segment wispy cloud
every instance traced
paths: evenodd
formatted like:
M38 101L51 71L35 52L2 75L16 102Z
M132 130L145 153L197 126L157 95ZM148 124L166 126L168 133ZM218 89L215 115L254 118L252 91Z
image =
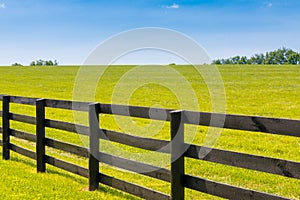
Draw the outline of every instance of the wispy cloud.
M5 3L0 3L0 9L4 9L6 7Z
M174 3L172 5L166 6L165 7L169 9L178 9L180 6L178 4Z
M268 3L267 6L269 8L271 8L273 5L273 3Z

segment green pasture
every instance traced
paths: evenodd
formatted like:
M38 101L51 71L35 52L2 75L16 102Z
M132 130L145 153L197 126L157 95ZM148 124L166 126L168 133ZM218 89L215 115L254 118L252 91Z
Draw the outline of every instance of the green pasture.
M217 67L223 79L226 96L226 113L248 115L255 115L284 118L300 119L300 67L289 65L280 66L264 65L226 65ZM11 197L15 199L41 199L45 198L54 199L103 199L135 199L135 197L101 185L99 192L86 192L87 180L56 168L49 166L46 174L36 174L35 169L35 162L16 154L12 153L12 158L9 162L0 160L0 199L7 199ZM156 66L148 67L146 71L152 75L134 72L135 66L112 66L107 69L98 83L94 100L103 103L126 104L144 106L157 106L175 109L196 109L183 101L189 102L191 97L187 94L180 101L173 91L181 89L180 83L176 77L164 76L164 70ZM73 99L74 84L79 67L75 66L67 66L63 67L0 67L0 94L69 100ZM280 195L294 199L300 199L300 180L249 170L201 161L186 159L186 173L229 184L242 187ZM220 135L213 135L217 139L214 147L222 149L290 160L300 162L300 138L232 130L220 130ZM101 119L101 127L119 131L129 134L160 139L169 139L169 123L131 118L103 115ZM197 99L200 111L212 112L212 104L209 90L197 70L191 66L172 66L186 81L191 87ZM158 153L152 153L101 140L101 149L106 152L164 167L169 168L169 157ZM100 164L100 170L107 174L166 193L170 192L170 185L166 183ZM121 79L124 88L131 88L141 76L156 76L169 83L175 89L171 89L161 85L149 83L138 86L127 98L125 89L115 90ZM55 138L67 142L80 145L85 145L87 139L74 134L47 128L47 137ZM186 126L186 141L201 145L206 139L207 127ZM46 108L46 118L74 122L73 112L64 110ZM46 153L83 166L87 166L87 161L82 158L48 148ZM12 104L11 108L13 112L35 116L34 107L30 106ZM217 199L215 197L186 189L187 199ZM12 121L11 126L16 129L32 133L36 132L34 126ZM29 142L12 138L12 142L29 149L34 149L35 145ZM82 124L87 124L87 115L82 112ZM210 66L199 66L208 71ZM91 71L97 71L97 67L90 67ZM213 92L222 92L220 89Z

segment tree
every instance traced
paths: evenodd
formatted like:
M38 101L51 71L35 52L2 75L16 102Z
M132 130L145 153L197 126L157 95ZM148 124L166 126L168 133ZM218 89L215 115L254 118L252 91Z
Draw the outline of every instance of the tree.
M224 62L224 64L232 64L230 57L229 59L225 59Z
M272 64L276 65L291 64L300 64L300 54L290 49L283 47L284 48L279 48L278 50L267 52L264 54L256 54L250 57L249 59L245 56L239 57L241 56L236 56L226 59L220 59L214 60L213 64L222 64L220 65L227 64L252 64L256 65L261 64Z
M265 57L264 64L274 64L272 60L272 58L271 53L267 52Z
M278 49L275 53L276 57L275 59L277 64L281 65L287 63L287 59L285 55L286 55L287 49L285 48L281 48L283 49Z
M33 60L30 64L30 66L36 66L35 60L34 62Z
M44 63L46 63L42 60L40 59L36 61L36 66L44 66Z
M213 63L213 64L217 64L218 65L222 64L220 59L216 59L218 60L214 60Z
M287 58L289 63L292 64L297 65L295 64L300 64L300 54L295 52L292 53L287 56Z
M246 56L242 56L238 62L238 64L247 64L248 62L248 60Z
M22 64L15 62L17 63L12 64L12 66L24 66Z
M256 54L250 58L250 63L253 64L263 64L265 59L265 56L262 54Z
M231 59L231 63L234 64L238 64L240 60L240 56L236 56L232 58Z
M278 62L277 55L275 54L277 54L276 51L272 51L268 53L268 57L265 58L265 62L263 63L268 64L278 64Z
M32 61L30 64L30 66L55 66L53 65L57 66L58 64L57 60L54 61L54 62L51 60L47 60L45 61L41 59L40 59L36 61Z
M43 62L46 63L43 65L48 66L53 66L54 65L52 61L51 60Z

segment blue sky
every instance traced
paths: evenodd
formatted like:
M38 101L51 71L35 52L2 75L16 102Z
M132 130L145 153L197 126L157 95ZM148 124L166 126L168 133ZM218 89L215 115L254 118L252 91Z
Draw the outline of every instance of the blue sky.
M145 27L159 27L173 29L189 36L196 40L208 53L213 58L228 57L236 55L244 55L251 56L252 54L276 49L284 46L300 52L300 14L299 10L300 1L296 0L214 0L210 1L206 0L173 1L165 0L161 1L155 0L100 1L68 0L0 0L0 65L10 65L16 61L27 66L32 60L43 59L57 59L60 64L82 64L91 51L101 42L111 36L130 29ZM140 55L123 60L123 62L147 63L147 56L143 58ZM160 62L173 62L172 57L166 56L164 61L162 57L157 59Z

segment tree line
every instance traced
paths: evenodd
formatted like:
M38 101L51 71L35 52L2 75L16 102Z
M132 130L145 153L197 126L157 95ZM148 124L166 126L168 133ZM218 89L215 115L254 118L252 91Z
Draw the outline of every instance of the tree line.
M217 64L221 65L228 64L251 64L255 65L260 64L271 64L276 65L291 64L296 65L300 64L300 53L299 53L287 48L280 48L280 49L273 51L267 52L264 54L256 54L252 56L249 58L245 56L236 56L225 59L218 59L213 61L213 64Z
M49 60L43 61L45 60L40 59L36 61L32 61L30 64L30 66L57 66L58 64L59 63L55 60L56 61Z
M30 66L57 66L58 64L57 60L51 61L53 60L46 60L38 59L40 60L32 61L30 64ZM17 63L13 63L12 66L23 66L22 64L15 62Z

